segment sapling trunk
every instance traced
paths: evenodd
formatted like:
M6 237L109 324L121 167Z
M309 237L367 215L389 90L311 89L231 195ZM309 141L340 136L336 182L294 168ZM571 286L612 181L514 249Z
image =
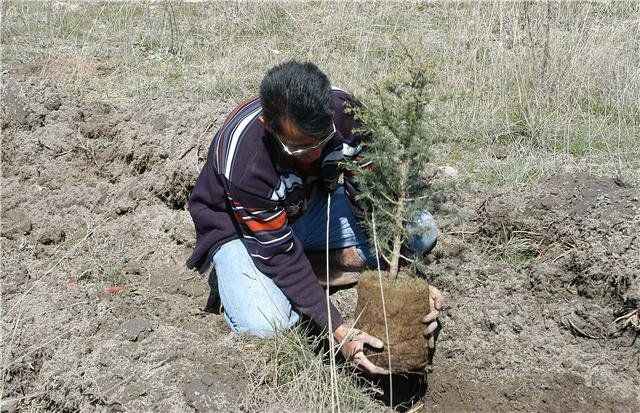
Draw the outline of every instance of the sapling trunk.
M402 234L403 232L403 224L406 205L406 186L408 175L408 166L407 161L402 161L399 166L399 173L400 177L398 194L399 195L395 204L396 207L394 216L395 220L396 233L393 240L390 262L389 276L394 279L398 278L400 253L403 240Z

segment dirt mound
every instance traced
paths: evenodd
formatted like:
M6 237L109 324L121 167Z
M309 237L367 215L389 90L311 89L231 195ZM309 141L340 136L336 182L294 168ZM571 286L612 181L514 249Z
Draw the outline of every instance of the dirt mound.
M640 383L639 355L635 329L621 330L613 321L631 301L640 276L638 232L640 228L639 189L626 186L621 180L583 175L555 175L531 189L517 193L468 195L466 208L475 210L475 217L461 228L451 227L444 232L434 253L428 276L435 285L445 291L452 307L442 321L443 327L434 363L435 369L429 380L431 398L436 410L470 410L499 411L523 409L556 411L617 408L623 411L637 411L640 405L637 387Z
M549 293L549 289L575 289L580 296L622 299L630 286L634 284L640 275L640 189L626 186L620 179L594 177L587 175L558 175L547 180L534 190L520 197L500 196L488 200L482 207L479 214L481 236L490 244L496 246L512 244L517 246L517 254L534 259L529 267L532 289Z
M149 101L142 105L119 106L98 101L87 101L62 93L53 80L17 76L3 77L2 138L2 199L1 234L2 261L3 409L72 411L79 410L232 410L244 388L237 371L244 371L236 337L229 337L223 320L200 312L207 298L207 284L183 266L196 239L190 218L184 207L218 116L230 108L223 102L208 103Z

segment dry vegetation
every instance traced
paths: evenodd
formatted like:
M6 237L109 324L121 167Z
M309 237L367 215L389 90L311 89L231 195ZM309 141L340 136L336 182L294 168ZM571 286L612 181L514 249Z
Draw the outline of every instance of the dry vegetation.
M640 5L636 2L249 2L129 2L115 3L6 1L2 3L2 315L3 399L24 409L172 409L321 410L330 405L328 367L298 331L264 343L227 334L222 319L198 313L206 296L206 285L182 267L194 237L183 204L202 164L211 133L237 101L254 95L265 69L288 58L309 59L326 71L335 85L359 94L394 70L405 48L433 66L437 98L432 108L439 132L432 165L453 165L461 174L455 184L461 198L447 204L436 215L448 234L474 232L473 211L485 193L525 192L557 172L622 178L629 185L640 184ZM524 288L519 277L488 272L482 261L515 273L529 264L531 256L522 253L522 237L509 236L487 250L463 235L460 239L479 255L457 268L437 267L438 281L463 313L465 301L485 300L458 283L465 283L506 295ZM488 306L488 320L447 320L441 355L434 362L444 368L462 354L479 379L487 378L500 385L505 367L517 377L525 368L509 352L493 371L478 361L493 356L496 345L489 336L469 340L481 354L464 353L461 341L470 329L501 330ZM601 368L608 398L627 401L628 389L640 385L634 352L623 366L624 353L609 353ZM383 408L350 379L348 365L338 374L342 410L370 410ZM582 367L592 359L561 368L587 376L595 387L597 373ZM571 342L566 351L588 353L583 342ZM535 338L517 345L531 345L557 355ZM514 384L505 400L525 398ZM124 285L125 293L114 295L104 289ZM353 297L338 297L345 309L353 304ZM142 327L124 322L143 318ZM52 113L71 113L68 120Z
M96 5L91 7L58 3L5 3L4 64L29 63L37 76L54 78L73 95L125 105L155 97L188 96L193 99L229 102L253 95L265 68L288 58L311 59L328 73L335 84L359 94L394 68L402 44L434 64L439 77L441 103L437 108L447 140L457 145L442 155L475 173L472 180L494 183L525 183L562 163L587 168L625 168L638 159L639 95L638 6L637 2L570 2L566 4L526 2L471 4L452 2L420 2L403 8L393 3L303 2L223 2L180 4L170 2ZM500 148L512 162L495 162L478 156L478 147Z

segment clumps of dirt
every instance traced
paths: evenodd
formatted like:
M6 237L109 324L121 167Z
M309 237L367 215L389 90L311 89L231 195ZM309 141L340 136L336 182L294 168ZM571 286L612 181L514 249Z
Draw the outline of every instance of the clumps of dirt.
M358 320L356 327L382 340L386 344L383 351L370 349L364 352L374 364L398 373L423 370L427 364L427 359L423 331L425 326L422 322L422 318L429 313L429 290L428 285L424 280L404 274L399 275L398 279L390 279L388 274L384 273L382 282L384 293L389 339L386 343L385 321L382 309L383 304L380 289L378 273L374 271L369 271L362 274L358 284L358 300L355 313ZM389 351L391 355L391 366L389 366Z
M640 277L633 282L627 290L624 297L625 303L626 306L631 309L636 309L640 310Z
M195 245L195 235L191 218L188 214L180 213L182 214L176 214L164 222L161 227L162 231L168 234L169 238L177 244L189 248L193 248Z
M45 361L49 356L47 349L39 349L29 354L18 355L13 352L9 353L10 359L4 362L8 364L3 367L3 387L10 389L19 385L23 393L27 393L35 387L34 385ZM10 398L8 400L3 397L2 404L2 413L13 411L6 405L14 405L14 411L18 411L17 406L20 400L16 397L15 402Z
M115 123L109 122L92 122L90 121L82 123L79 127L79 131L82 136L88 139L92 139L105 138L109 139L113 138L117 134L117 130L115 128Z
M40 186L57 189L76 180L85 183L92 180L86 174L94 175L98 181L106 181L110 184L136 182L146 182L146 192L172 209L183 209L204 159L200 151L208 145L213 122L205 107L189 114L188 119L197 116L198 120L185 119L185 112L174 107L151 115L138 107L123 108L99 101L85 102L64 94L53 82L29 83L8 79L2 83L2 92L6 104L2 107L3 151L3 176L16 176L22 181L35 179ZM188 109L192 111L198 109L191 104ZM207 125L203 134L201 125Z
M3 97L3 104L0 110L2 111L2 121L0 126L3 130L8 128L13 124L25 124L28 114L26 106L23 97L20 95L19 88L16 82L12 80L8 80L4 83L3 81L1 93Z
M568 289L584 297L622 300L627 290L640 276L640 190L628 186L619 179L594 177L589 175L558 175L545 180L534 190L520 196L497 196L488 200L479 210L479 233L485 242L495 250L510 245L517 249L506 252L521 254L523 259L532 259L527 269L531 277L531 286L537 291Z
M2 214L0 228L1 226L1 236L10 239L14 239L20 236L31 234L32 226L32 221L26 212L20 208L14 208L3 212Z
M219 119L230 110L231 102L180 100L129 102L121 106L66 92L55 80L11 72L15 76L2 78L2 204L0 242L3 251L1 284L3 315L0 320L3 336L8 338L2 347L5 387L3 406L13 406L18 410L185 410L207 406L227 411L237 404L232 396L241 394L244 384L237 374L244 359L238 356L237 343L227 337L225 320L204 317L200 310L206 299L207 286L183 266L196 237L188 212L183 209ZM206 370L216 380L208 379L202 385L183 389L182 383ZM203 387L209 388L207 396L200 393Z
M130 164L130 169L132 174L136 175L140 175L145 173L152 166L153 162L153 153L149 150L135 151L131 150L124 158L126 162Z
M184 209L190 194L195 184L197 177L196 171L191 167L178 164L177 166L168 168L164 174L159 185L153 188L154 194L168 207L175 210L179 210Z
M613 407L636 412L640 404L637 391L639 378L636 330L613 320L625 314L632 314L635 290L640 276L638 235L640 214L639 191L618 179L581 174L551 176L526 190L498 194L466 193L464 209L472 211L471 219L443 226L437 247L430 255L426 276L447 298L449 306L440 319L442 326L432 372L428 376L430 396L434 411L465 410L501 411L525 410L565 411L568 405L578 410L609 410Z
M51 245L58 244L65 240L66 236L65 231L59 228L47 228L44 232L39 235L38 240L41 244L46 245Z

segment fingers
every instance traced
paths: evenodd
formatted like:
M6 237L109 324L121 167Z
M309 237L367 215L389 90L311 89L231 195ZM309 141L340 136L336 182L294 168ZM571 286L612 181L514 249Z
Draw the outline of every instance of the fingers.
M429 323L427 327L425 328L423 332L424 336L429 336L433 334L436 330L438 327L438 322L436 321L432 321L434 322Z
M436 344L436 340L434 336L430 336L425 346L427 348L426 353L427 363L426 370L428 371L432 371L433 365L433 359L435 354Z
M361 333L359 337L358 338L362 343L367 344L372 347L378 349L384 348L384 344L381 340L366 333Z
M430 323L434 321L439 317L440 313L441 312L437 310L433 310L422 319L422 322L425 323Z
M442 294L437 288L432 285L429 285L429 289L430 297L433 301L433 305L436 310L442 310L446 308L447 306L446 301Z
M356 367L371 374L378 374L382 375L389 374L388 370L378 366L374 364L365 356L363 352L359 352L353 356Z

